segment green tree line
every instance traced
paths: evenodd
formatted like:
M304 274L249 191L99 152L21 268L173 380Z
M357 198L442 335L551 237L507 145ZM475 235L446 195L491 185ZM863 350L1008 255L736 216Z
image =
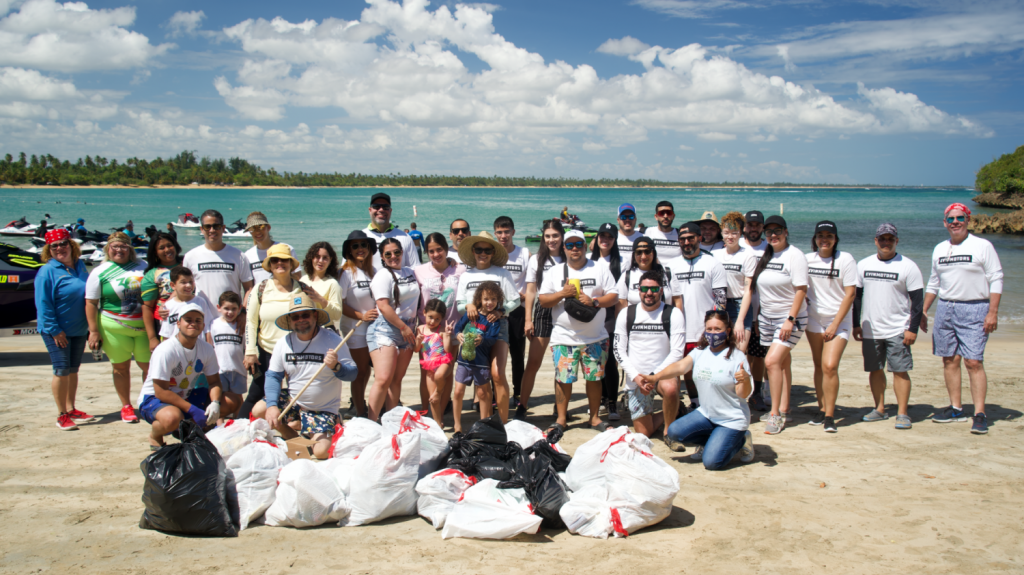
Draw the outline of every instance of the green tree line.
M380 186L413 187L428 186L451 187L695 187L715 185L736 186L783 186L808 185L785 182L763 183L741 182L667 182L650 179L629 179L607 178L596 179L484 176L426 175L331 173L279 172L273 168L265 169L239 157L224 159L198 158L194 151L184 151L172 158L148 160L131 157L122 162L99 156L87 156L76 161L62 160L49 154L28 156L23 152L14 157L7 153L0 163L0 183L68 186L107 185L139 186L203 184L245 186L344 187L369 187Z
M1020 146L1012 153L1003 155L981 168L976 175L975 189L984 193L990 192L1007 194L1024 195L1024 146Z

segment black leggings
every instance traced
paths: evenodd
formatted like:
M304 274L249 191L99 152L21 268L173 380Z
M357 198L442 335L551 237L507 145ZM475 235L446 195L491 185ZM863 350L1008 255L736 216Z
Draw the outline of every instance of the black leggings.
M264 388L265 380L265 372L269 367L271 356L272 355L258 346L259 376L253 378L248 389L248 395L239 410L236 416L238 418L245 419L249 418L252 409L255 404L264 398L265 394Z
M512 372L513 396L517 398L520 394L521 386L524 370L524 358L526 346L525 327L525 308L521 306L510 313L508 318L509 334L509 356Z

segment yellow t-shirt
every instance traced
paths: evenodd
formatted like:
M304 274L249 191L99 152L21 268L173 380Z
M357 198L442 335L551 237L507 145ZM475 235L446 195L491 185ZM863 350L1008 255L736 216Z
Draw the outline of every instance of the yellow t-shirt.
M332 323L336 327L342 316L343 302L344 295L338 282L336 279L327 277L314 280L304 273L303 274L300 281L313 288L316 292L327 300L327 306L324 308L330 317Z
M293 298L302 294L298 281L292 280L292 289L289 293L278 290L273 279L268 279L262 297L262 303L258 295L259 284L254 285L250 292L249 299L246 306L247 310L245 348L245 355L257 355L257 345L268 353L272 353L277 341L290 332L279 329L275 323L278 317L288 313Z

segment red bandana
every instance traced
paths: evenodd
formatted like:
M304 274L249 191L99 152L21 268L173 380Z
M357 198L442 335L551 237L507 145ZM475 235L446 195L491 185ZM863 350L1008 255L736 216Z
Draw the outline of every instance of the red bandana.
M944 215L948 215L951 210L957 209L962 211L967 217L971 217L971 212L968 207L961 203L953 203L945 209Z
M62 228L58 228L46 232L45 236L45 240L46 244L51 244L70 238L70 233L66 229Z

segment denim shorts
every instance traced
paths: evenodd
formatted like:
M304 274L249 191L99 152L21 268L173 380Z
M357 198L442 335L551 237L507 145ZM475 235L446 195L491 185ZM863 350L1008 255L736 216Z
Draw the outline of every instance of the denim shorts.
M59 347L52 336L44 333L41 335L50 357L54 375L62 377L78 373L87 341L87 335L67 337L67 346L63 348Z
M248 376L244 373L234 372L223 372L219 374L222 391L240 394L246 393L247 389Z
M733 326L737 325L738 316L742 302L742 298L729 298L727 301L726 309ZM751 330L753 323L753 304L748 309L747 313L743 320L743 325L746 330Z
M148 423L152 424L158 412L165 407L176 407L161 401L154 395L146 395L143 399L139 406L139 412L143 419ZM190 404L204 410L210 403L209 392L209 388L193 388L189 393L186 399ZM191 420L191 415L185 411L182 418Z
M401 330L393 325L385 319L383 315L378 315L374 322L368 326L366 334L366 340L368 351L371 352L383 347L397 347L400 351L409 348L410 344L402 337ZM412 319L403 319L402 321L408 325L415 326L415 321Z

